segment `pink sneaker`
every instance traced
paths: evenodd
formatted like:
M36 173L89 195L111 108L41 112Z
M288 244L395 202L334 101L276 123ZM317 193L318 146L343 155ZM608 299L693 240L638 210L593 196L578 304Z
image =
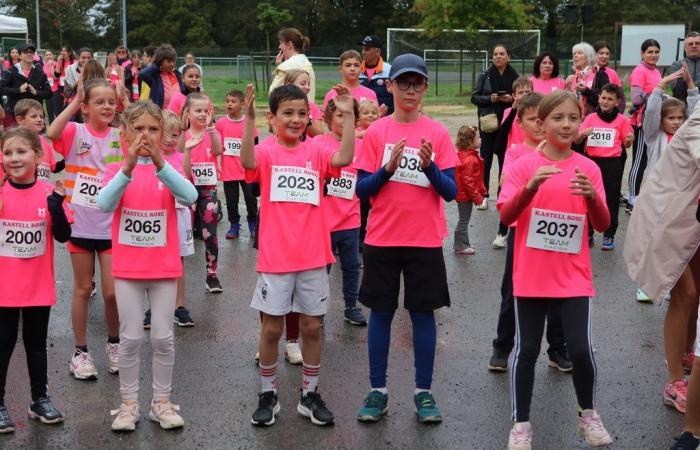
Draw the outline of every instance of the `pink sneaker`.
M515 423L509 434L508 450L531 450L532 446L533 433L529 422L519 422Z
M664 403L666 406L673 407L681 413L686 413L687 385L687 381L683 379L665 385L664 392Z
M693 365L695 358L695 354L691 352L692 353L686 353L683 358L682 363L685 373L690 374L692 371Z
M589 446L596 447L606 446L612 444L612 439L603 425L599 415L595 410L588 409L582 411L579 416L577 429L584 438L586 442Z

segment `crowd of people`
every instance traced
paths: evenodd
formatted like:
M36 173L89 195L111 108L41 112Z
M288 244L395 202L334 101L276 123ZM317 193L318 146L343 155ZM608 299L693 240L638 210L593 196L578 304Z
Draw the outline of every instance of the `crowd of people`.
M316 425L333 425L335 417L317 389L321 365L321 330L329 302L329 272L338 258L341 271L345 322L366 327L370 389L356 415L359 422L379 422L389 409L387 374L391 329L403 276L404 302L412 324L415 373L414 407L420 423L440 423L443 417L432 391L437 334L434 311L451 304L442 243L448 235L445 202L458 202L453 248L456 255L477 255L468 230L473 211L496 207L501 220L492 247L507 248L490 372L510 372L513 426L506 447L511 450L529 450L533 439L530 415L536 364L547 321L548 365L571 375L578 404L577 429L590 447L612 444L595 404L596 369L591 320L594 290L590 252L602 232L601 251L614 251L620 204L631 214L624 255L640 301L669 301L663 330L668 379L663 389L664 403L686 415L686 427L672 449L700 447L700 346L697 335L700 283L699 130L700 34L691 31L684 40L685 56L662 75L657 66L661 47L653 38L641 44L639 65L629 74L630 98L626 97L622 78L610 65L610 46L604 42L574 44L570 76L550 51L536 57L531 75L521 75L511 66L508 46L494 46L491 66L479 76L471 100L478 109L478 123L461 125L454 142L445 126L425 115L422 106L430 78L424 59L411 53L397 56L390 64L382 59L382 41L369 35L338 57L341 79L317 105L314 68L305 54L311 41L294 27L279 31L279 52L266 115L269 136L261 140L256 123L255 87L229 90L223 99L210 99L202 84L202 70L190 53L178 69L176 50L168 44L132 51L120 45L101 66L89 48L62 48L57 58L47 50L40 59L30 42L9 51L0 80L0 94L5 95L0 198L0 283L15 287L0 292L0 434L16 428L4 403L5 382L21 319L31 390L30 417L51 425L65 419L48 395L46 343L51 306L56 302L53 240L66 244L74 272L71 317L75 343L68 369L77 380L95 379L99 374L86 339L89 298L95 294L95 257L99 261L106 330L107 371L119 376L121 401L110 428L115 431L133 431L141 417L139 398L140 349L145 329L150 330L153 391L148 416L164 429L181 428L186 422L171 398L175 353L173 326L191 327L195 323L186 306L183 259L194 254L195 239L203 240L206 290L212 294L225 291L218 277L218 223L223 217L217 186L222 182L227 208L227 239L236 239L244 232L238 207L241 191L245 201L247 231L258 251L257 279L250 306L260 314L258 405L251 417L252 425L272 426L280 412L276 382L279 344L284 336L284 359L303 366L303 384L297 411ZM633 149L628 197L621 195L627 148ZM216 118L212 100L224 100L225 114ZM494 155L498 165L497 189L490 187Z

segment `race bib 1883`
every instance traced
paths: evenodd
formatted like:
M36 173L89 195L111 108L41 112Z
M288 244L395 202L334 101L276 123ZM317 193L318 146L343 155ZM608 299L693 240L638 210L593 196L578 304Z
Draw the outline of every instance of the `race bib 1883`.
M352 200L355 192L357 177L355 173L343 170L341 172L341 177L337 178L331 178L327 184L327 194L330 196L334 196L348 200Z
M166 245L167 218L167 210L135 210L127 208L122 208L119 229L119 243L124 245L138 247L162 247Z
M103 179L98 176L87 175L83 173L78 173L73 190L71 203L77 205L94 209L99 209L96 202L96 198L102 184Z
M399 163L399 166L390 179L392 181L404 183L427 188L430 183L421 166L420 149L406 146L405 145L402 157ZM386 144L385 147L382 162L383 166L390 160L393 144ZM432 159L434 160L436 154L432 153Z
M203 162L199 163L191 163L191 170L194 183L197 186L212 186L217 184L217 176L215 164L212 162Z
M241 149L241 138L224 138L224 150L223 154L227 156L235 156L240 157Z
M0 222L0 256L19 258L31 258L44 255L46 250L46 241L45 237L46 229L46 221L21 221L2 219Z
M617 130L613 128L593 128L591 135L587 139L587 145L591 147L598 147L611 148L614 146Z
M533 208L531 214L526 245L531 248L539 249L557 252L579 254L581 249L586 215Z
M313 170L295 166L272 166L271 177L271 186L270 201L275 202L295 202L306 203L318 206L320 197L319 192L319 173Z

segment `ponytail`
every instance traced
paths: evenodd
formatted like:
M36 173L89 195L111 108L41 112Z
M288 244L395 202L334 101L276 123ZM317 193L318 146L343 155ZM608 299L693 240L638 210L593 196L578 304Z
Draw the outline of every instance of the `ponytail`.
M298 29L294 28L285 28L280 30L278 34L278 39L284 42L291 42L298 53L305 53L310 47L310 41L308 37L303 35Z

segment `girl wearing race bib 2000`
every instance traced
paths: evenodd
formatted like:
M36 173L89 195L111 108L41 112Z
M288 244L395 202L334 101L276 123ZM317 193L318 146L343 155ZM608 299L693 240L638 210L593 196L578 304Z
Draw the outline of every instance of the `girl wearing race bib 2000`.
M510 433L508 450L530 450L532 441L532 431L529 419L536 361L539 355L545 320L550 307L560 317L570 359L573 364L572 376L579 407L578 429L590 446L611 445L612 440L595 409L596 366L591 341L591 298L594 294L589 247L586 243L588 220L598 232L606 231L610 221L600 169L593 161L571 150L571 144L576 140L581 121L581 107L575 96L569 92L557 91L547 96L540 104L537 118L542 124L546 141L541 150L524 156L515 161L503 185L497 204L502 222L509 225L517 220L518 228L515 239L513 273L513 287L515 299L516 337L511 376L512 419L515 423Z
M71 229L62 206L65 194L62 182L57 181L55 188L45 181L37 180L37 168L42 159L42 146L37 134L25 127L12 128L4 137L2 144L2 165L6 174L6 183L0 189L0 284L4 287L0 292L0 433L10 433L15 427L4 404L5 385L10 361L17 340L19 321L22 315L22 338L26 354L32 400L29 410L29 417L48 424L63 422L63 415L53 405L47 394L47 339L50 311L56 300L54 276L54 262L53 241L66 242L70 236Z
M67 247L70 254L74 273L74 287L71 310L71 316L75 341L75 348L69 368L75 378L83 380L97 378L97 371L87 346L87 327L88 303L92 291L96 255L100 263L101 281L108 335L107 351L110 373L118 372L119 319L114 292L114 282L112 276L111 228L112 214L99 209L95 200L102 183L105 170L108 164L122 160L123 156L118 130L110 126L115 117L118 94L107 79L94 79L87 82L84 87L82 77L76 86L76 95L69 105L52 123L47 132L47 137L53 141L54 149L65 158L65 176L66 198L73 216L72 234ZM69 122L79 110L83 113L85 123Z
M150 102L136 102L125 111L122 135L128 148L125 161L110 165L105 175L104 186L96 199L101 210L114 212L112 225L113 261L113 273L120 320L119 372L122 402L112 426L113 430L132 431L139 419L138 389L139 381L140 348L143 335L142 319L144 298L147 294L151 309L151 326L150 337L153 350L153 396L149 417L164 429L180 428L185 424L178 412L179 408L170 402L174 358L173 315L177 294L177 280L183 273L180 251L175 200L185 204L193 204L197 198L197 190L162 155L163 120L160 108Z

